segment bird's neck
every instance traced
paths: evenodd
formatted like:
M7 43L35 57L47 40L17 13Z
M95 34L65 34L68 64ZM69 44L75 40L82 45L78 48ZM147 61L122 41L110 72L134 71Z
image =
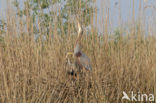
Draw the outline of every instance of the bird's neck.
M80 47L80 44L78 42L75 46L74 50L74 54L76 57L80 57L82 55Z
M78 57L82 55L80 47L81 43L81 39L83 34L83 31L81 27L80 26L79 24L78 36L75 43L74 48L75 46L74 51L74 53L76 57Z
M75 47L77 44L80 44L82 36L82 31L80 32L79 33L75 43Z

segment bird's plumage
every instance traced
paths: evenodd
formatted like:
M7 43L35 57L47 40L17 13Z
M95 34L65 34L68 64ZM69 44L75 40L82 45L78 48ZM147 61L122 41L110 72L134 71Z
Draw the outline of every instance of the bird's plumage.
M82 56L78 57L79 60L81 65L86 69L91 71L92 69L90 62L90 59L87 57L89 56L87 56L83 53L82 52Z

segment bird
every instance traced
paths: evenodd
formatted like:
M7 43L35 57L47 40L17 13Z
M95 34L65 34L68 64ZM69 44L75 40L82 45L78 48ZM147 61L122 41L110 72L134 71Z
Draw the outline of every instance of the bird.
M74 55L76 58L76 63L75 61L76 65L77 65L81 68L79 69L83 68L81 69L85 68L87 70L91 71L92 69L91 63L89 57L81 51L81 44L80 46L81 42L81 39L83 34L83 30L82 27L78 21L78 35L77 39L75 43L74 50Z
M78 24L78 34L74 47L74 52L68 52L66 56L67 58L69 54L70 55L74 55L73 56L75 59L75 66L81 70L84 69L88 71L92 71L92 69L91 62L89 58L86 54L81 51L81 41L83 34L83 30L81 25L78 21L77 26ZM73 70L72 71L73 73Z

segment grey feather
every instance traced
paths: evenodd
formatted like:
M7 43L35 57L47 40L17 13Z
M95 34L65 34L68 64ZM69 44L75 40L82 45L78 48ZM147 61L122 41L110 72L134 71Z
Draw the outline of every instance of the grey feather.
M88 59L88 55L87 57L84 53L81 54L83 55L79 57L80 60L79 61L82 66L86 68L86 69L91 71L92 69L91 63L89 57Z

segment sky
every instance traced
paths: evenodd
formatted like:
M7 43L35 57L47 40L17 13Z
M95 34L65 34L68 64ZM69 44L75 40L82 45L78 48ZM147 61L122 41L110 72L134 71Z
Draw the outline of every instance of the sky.
M97 7L99 8L98 15L99 17L98 18L100 22L99 23L101 22L104 17L105 19L104 14L104 12L103 7L106 6L104 7L108 6L109 10L109 15L110 21L109 19L109 24L111 28L109 29L113 29L119 26L120 25L119 22L122 22L123 24L128 22L128 20L132 20L133 14L133 0L101 0L97 0ZM154 14L154 12L156 9L150 8L147 6L154 6L156 7L156 0L134 0L134 8L135 14L134 12L135 16L134 14L135 18L135 20L137 20L140 14L139 9L141 3L142 10L143 8L148 7L148 8L144 9L144 13L145 23L149 24L153 16L156 17L156 12ZM97 27L102 29L99 30L101 31L102 33L104 29L103 23ZM106 3L103 1L107 1ZM107 2L109 1L109 3Z
M111 28L109 29L111 29L115 28L119 26L119 22L126 23L127 21L132 19L133 9L133 0L96 0L96 5L98 9L98 13L97 17L98 21L96 21L100 24L98 24L99 28L98 26L100 32L103 32L104 28L103 21L104 23L104 19L106 16L104 8L106 7L109 8L109 15L110 21L109 19L109 24ZM147 6L151 6L152 5L156 7L156 0L134 0L134 7L135 15L135 19L137 19L139 14L139 5L141 1L141 4L142 8ZM6 17L6 14L7 0L0 0L0 19ZM152 8L146 8L146 10L144 10L146 17L147 23L150 19L150 17L154 15L155 17L156 11L154 14L154 9ZM23 0L19 0L21 1Z
M5 13L6 9L7 5L6 7L6 0L0 0L0 18L4 18Z

